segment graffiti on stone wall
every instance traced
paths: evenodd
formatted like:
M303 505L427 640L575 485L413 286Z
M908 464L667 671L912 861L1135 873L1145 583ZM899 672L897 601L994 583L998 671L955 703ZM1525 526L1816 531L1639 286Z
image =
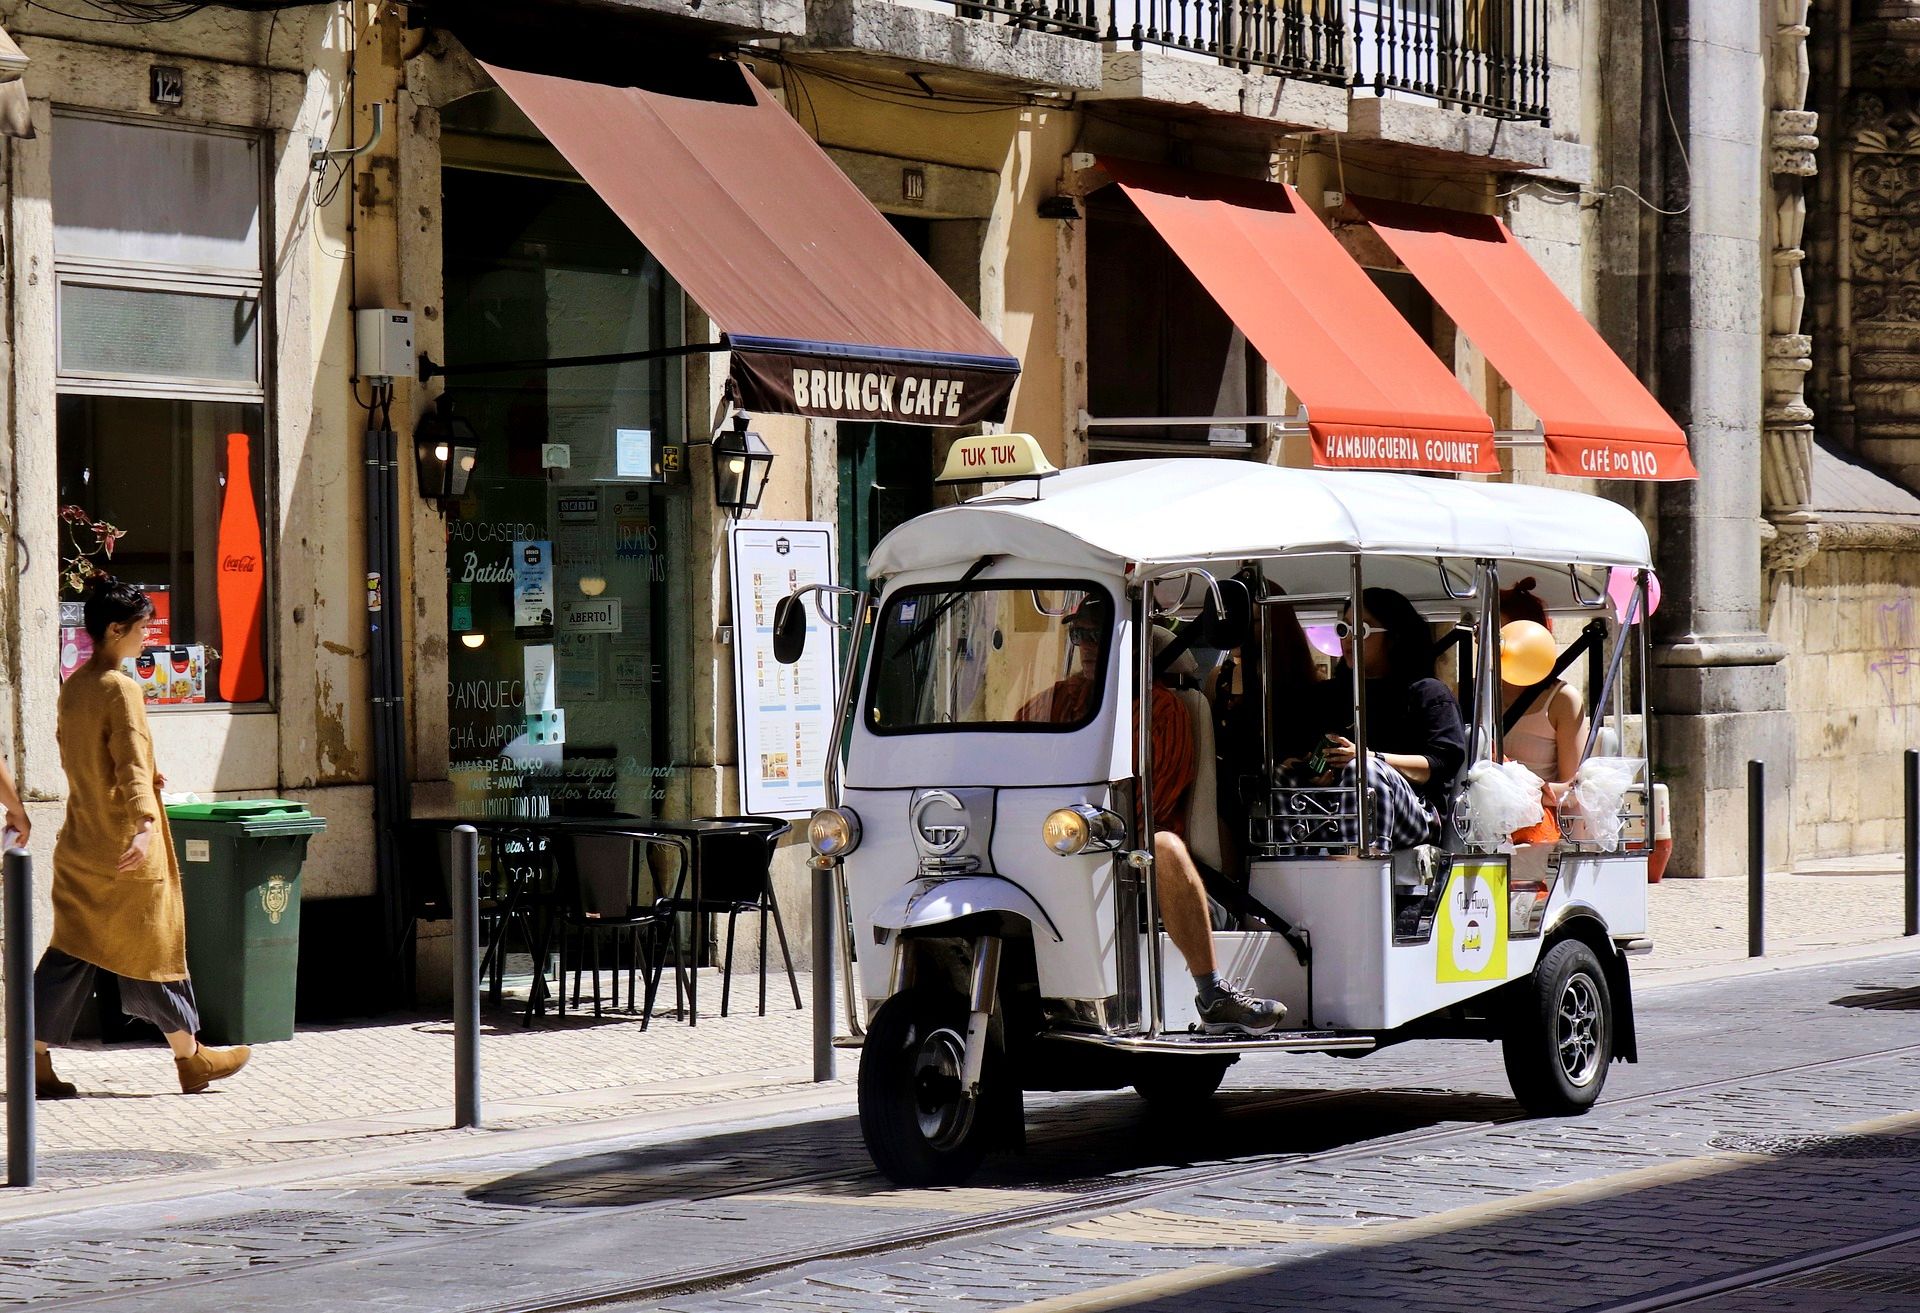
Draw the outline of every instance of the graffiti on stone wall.
M1876 626L1879 654L1869 665L1869 669L1880 681L1889 710L1898 710L1903 704L1906 682L1913 673L1920 670L1920 654L1915 653L1913 635L1913 603L1909 596L1879 606Z

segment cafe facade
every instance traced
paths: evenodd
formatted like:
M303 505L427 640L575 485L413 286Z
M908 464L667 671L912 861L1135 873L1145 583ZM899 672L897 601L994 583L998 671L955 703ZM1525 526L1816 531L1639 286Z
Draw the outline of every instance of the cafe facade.
M310 937L346 977L405 982L397 961L436 963L439 926L407 917L420 859L395 837L408 816L709 815L742 810L744 777L782 755L741 741L735 702L742 638L726 544L736 522L830 525L839 583L863 584L865 552L892 526L955 495L932 481L954 438L988 428L1031 433L1059 466L1141 455L1406 467L1607 488L1661 525L1675 635L1714 607L1696 527L1726 519L1728 448L1692 443L1703 483L1666 483L1695 388L1648 326L1658 279L1641 203L1662 155L1600 90L1599 67L1653 72L1627 36L1589 39L1610 2L1565 8L1513 0L1463 55L1394 7L1344 6L1343 28L1283 24L1224 55L1219 31L1161 32L1121 0L1028 12L877 0L824 3L371 4L214 6L181 19L107 26L17 2L0 8L27 61L5 173L9 517L19 582L7 595L7 744L36 810L35 852L50 855L63 789L52 725L61 665L77 660L63 579L83 556L166 599L155 673L152 725L170 791L300 798L329 821L307 864ZM1698 743L1708 723L1773 744L1779 718L1755 652L1721 647L1676 657L1685 679L1731 679L1757 700L1730 721L1711 696L1675 693L1672 742ZM1571 374L1542 368L1526 325L1489 319L1519 278L1528 310L1589 325ZM1675 790L1683 853L1716 854L1730 786L1698 776ZM789 844L775 882L805 959L805 870ZM1400 65L1363 37L1388 8L1408 25ZM106 560L95 525L124 531Z

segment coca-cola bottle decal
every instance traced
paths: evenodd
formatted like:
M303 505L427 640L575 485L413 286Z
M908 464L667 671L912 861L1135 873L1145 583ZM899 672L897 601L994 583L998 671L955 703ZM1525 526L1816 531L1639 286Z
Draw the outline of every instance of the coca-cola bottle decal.
M265 580L261 529L251 477L250 440L245 433L230 433L227 439L226 483L217 536L218 562L217 594L221 623L219 692L222 699L236 704L263 701L266 691L262 636Z

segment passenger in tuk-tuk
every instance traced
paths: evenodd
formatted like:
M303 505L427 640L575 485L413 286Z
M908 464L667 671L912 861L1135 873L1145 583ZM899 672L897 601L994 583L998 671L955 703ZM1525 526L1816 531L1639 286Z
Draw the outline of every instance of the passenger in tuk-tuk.
M1456 696L1435 675L1434 643L1430 626L1408 599L1389 588L1364 589L1358 621L1349 612L1342 642L1343 660L1330 686L1339 689L1351 680L1347 672L1356 662L1366 682L1367 784L1376 792L1376 834L1393 850L1436 841L1448 789L1466 757L1465 733ZM1351 786L1356 749L1350 738L1330 733L1324 741L1323 760L1343 785Z
M1157 675L1151 691L1152 795L1156 885L1160 914L1168 935L1182 955L1195 982L1197 1010L1208 1031L1262 1034L1274 1029L1287 1011L1280 1001L1256 997L1219 975L1211 937L1212 929L1207 892L1185 839L1188 817L1199 766L1191 717L1174 686L1174 674L1169 670ZM1100 651L1100 632L1090 624L1083 639L1070 621L1069 633L1082 665L1023 707L1017 717L1022 720L1072 720L1084 711L1086 690L1095 686L1093 665ZM1162 655L1175 636L1157 626L1152 632L1155 656Z
M1564 678L1555 678L1548 687L1532 697L1520 716L1504 731L1506 756L1524 765L1547 784L1563 784L1571 780L1580 765L1587 729L1580 695ZM1503 625L1516 621L1530 621L1551 630L1551 619L1536 592L1536 579L1528 577L1500 592L1500 618ZM1529 689L1503 681L1501 688L1503 717Z

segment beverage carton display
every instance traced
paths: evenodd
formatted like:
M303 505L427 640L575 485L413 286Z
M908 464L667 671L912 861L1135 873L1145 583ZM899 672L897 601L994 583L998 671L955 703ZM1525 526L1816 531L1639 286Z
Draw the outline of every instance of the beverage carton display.
M148 649L138 656L125 660L122 668L140 685L144 701L153 704L165 702L168 683L163 651Z
M206 699L206 671L205 650L203 644L176 645L164 652L169 676L167 702L183 704L205 703Z

